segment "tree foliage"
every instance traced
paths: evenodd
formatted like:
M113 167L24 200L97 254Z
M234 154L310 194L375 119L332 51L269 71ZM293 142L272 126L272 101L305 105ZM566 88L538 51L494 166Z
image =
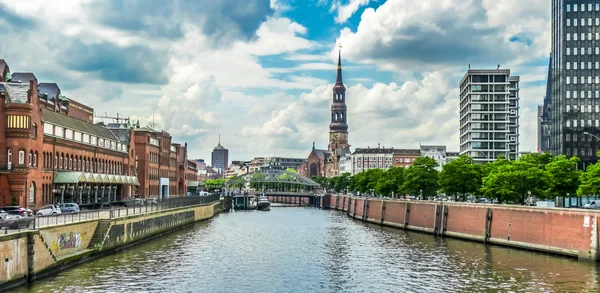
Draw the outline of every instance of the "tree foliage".
M422 195L424 199L428 199L430 197L436 195L439 188L438 178L440 173L434 168L438 167L437 161L432 158L426 157L420 157L415 160L412 165L405 172L405 180L401 189L404 192L416 195Z
M456 200L459 195L464 200L467 195L477 193L481 187L483 175L483 165L475 163L473 159L465 155L459 156L459 158L448 163L443 166L439 176L439 180L440 190L447 195L454 196Z

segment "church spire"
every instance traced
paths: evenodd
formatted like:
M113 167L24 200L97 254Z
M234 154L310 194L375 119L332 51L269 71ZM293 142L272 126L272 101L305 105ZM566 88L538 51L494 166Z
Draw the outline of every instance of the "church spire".
M338 59L337 73L336 84L344 85L343 84L342 77L342 73L341 56L341 47L342 49L341 43L339 44Z

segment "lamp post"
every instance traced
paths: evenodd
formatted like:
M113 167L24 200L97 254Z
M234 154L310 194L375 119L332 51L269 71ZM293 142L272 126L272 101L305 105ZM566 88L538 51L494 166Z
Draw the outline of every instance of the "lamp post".
M600 137L599 137L588 132L583 132L584 135L587 135L595 138L599 140L600 140Z

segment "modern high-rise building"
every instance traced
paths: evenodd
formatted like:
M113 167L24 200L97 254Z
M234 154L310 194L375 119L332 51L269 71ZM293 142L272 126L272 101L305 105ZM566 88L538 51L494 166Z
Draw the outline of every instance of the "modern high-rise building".
M510 69L475 70L469 69L459 83L460 91L460 154L466 154L474 158L478 162L488 162L493 161L502 155L511 160L516 160L519 150L519 76L510 76Z
M211 162L212 168L216 170L219 174L224 174L228 166L228 149L224 148L220 143L220 134L219 137L219 141L217 146L213 149L211 157Z
M552 59L550 118L550 150L552 154L557 155L577 156L581 159L580 168L584 169L588 165L597 161L596 153L600 148L600 144L595 137L600 136L600 4L595 0L552 0Z
M540 109L538 107L538 117L539 121L538 132L539 137L538 146L538 152L545 153L550 151L550 128L551 124L550 115L550 109L552 93L552 57L549 57L549 63L548 72L546 88L546 94L544 98L544 102L542 108L541 115L539 111Z
M537 151L538 153L542 152L543 146L543 110L544 106L542 105L538 105L537 108L537 117L536 115L537 121L537 127L536 136L537 140L536 141Z

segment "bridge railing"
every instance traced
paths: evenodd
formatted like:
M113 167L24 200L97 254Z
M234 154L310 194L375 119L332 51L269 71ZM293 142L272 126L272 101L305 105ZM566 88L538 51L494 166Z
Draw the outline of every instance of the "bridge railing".
M15 226L5 227L5 234L9 234L9 228L11 232L15 231L19 231L23 229L35 229L44 227L85 221L97 219L110 219L123 217L131 215L136 215L170 209L211 203L220 200L220 194L213 194L206 196L197 196L174 198L139 201L133 201L129 203L127 207L121 207L117 208L111 207L104 209L89 210L71 213L64 213L53 215L43 216L27 217L21 218Z

